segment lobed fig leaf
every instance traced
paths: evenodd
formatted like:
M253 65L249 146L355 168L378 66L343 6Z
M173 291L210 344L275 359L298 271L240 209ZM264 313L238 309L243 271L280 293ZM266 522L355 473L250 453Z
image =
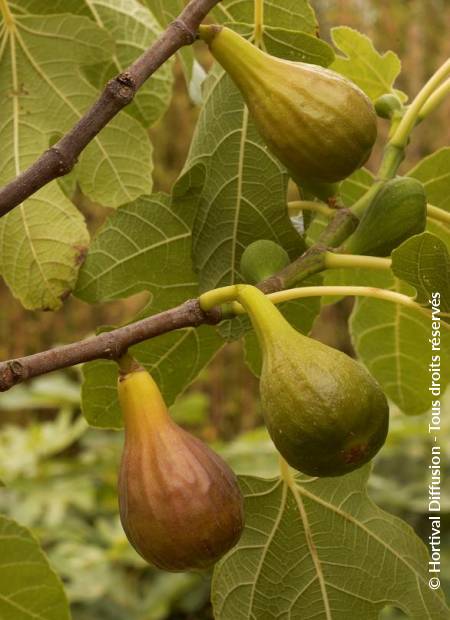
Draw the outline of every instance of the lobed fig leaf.
M332 71L316 65L290 61L272 56L259 49L229 28L213 25L200 26L199 36L208 43L211 53L227 72L240 90L245 100L257 129L271 151L286 167L297 182L310 182L314 185L331 184L344 179L365 163L369 156L377 135L376 115L371 101L358 87L346 78Z
M343 475L360 467L372 459L384 443L388 431L389 411L387 400L380 387L363 366L343 353L311 339L296 331L261 291L251 286L239 285L238 299L249 313L261 347L263 358L260 386L261 401L268 431L276 447L287 462L295 469L311 476L327 477Z
M243 500L235 475L224 461L202 442L182 429L172 421L158 388L150 375L139 365L120 375L118 386L119 398L124 415L125 443L120 468L118 491L121 523L131 544L144 559L158 567L168 571L180 571L204 569L212 565L238 541L243 528Z
M347 253L381 256L387 256L397 247L407 239L424 231L426 226L427 200L423 185L416 179L408 177L398 177L384 183L364 213L356 230L344 243L341 250Z

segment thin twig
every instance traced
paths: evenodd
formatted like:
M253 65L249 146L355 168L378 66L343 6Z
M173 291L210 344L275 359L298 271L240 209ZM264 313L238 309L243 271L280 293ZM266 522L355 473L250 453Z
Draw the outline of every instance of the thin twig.
M196 327L202 324L214 325L227 318L234 318L234 313L226 314L218 308L206 313L201 309L198 300L189 300L181 305L158 314L99 335L94 337L27 356L6 361L0 363L0 391L7 391L15 385L33 377L39 376L50 372L97 359L119 359L130 346L174 330L189 327ZM258 285L266 293L276 292L301 281L311 275L324 269L324 255L328 248L317 244L292 263L278 273ZM342 240L342 236L352 231L354 226L354 217L347 209L337 212L335 217L321 235L321 239L327 240L330 246Z
M0 391L6 391L15 385L33 377L81 363L98 359L119 359L127 350L131 346L150 338L178 329L189 327L196 327L202 324L216 324L220 319L220 313L216 311L205 313L201 309L196 299L187 301L176 307L152 316L91 338L24 357L0 363Z
M191 0L176 20L172 22L151 47L147 50L129 67L113 79L109 81L98 99L79 121L62 138L46 151L27 169L0 190L0 217L6 214L52 180L70 173L80 154L101 130L127 105L132 101L136 93L145 81L176 52L182 47L194 43L199 25L209 12L221 0Z

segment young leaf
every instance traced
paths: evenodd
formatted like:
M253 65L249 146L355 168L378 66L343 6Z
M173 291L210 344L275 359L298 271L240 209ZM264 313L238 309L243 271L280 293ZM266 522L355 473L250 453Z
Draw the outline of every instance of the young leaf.
M0 533L1 543L0 566L0 618L11 620L22 620L26 618L38 618L42 620L70 620L69 606L61 581L50 566L46 557L35 538L29 531L12 520L0 515Z
M251 477L241 477L240 482L245 498L246 527L239 542L216 567L213 580L212 601L216 620L232 620L292 618L313 619L321 618L377 620L382 609L387 605L393 605L406 613L411 620L435 619L448 620L450 616L442 592L432 590L428 584L428 555L425 545L404 522L378 508L367 496L366 484L370 468L366 467L339 478L312 479L290 473L288 480L279 479L267 480Z
M382 55L376 51L370 39L366 36L351 28L344 26L332 28L331 34L334 45L343 52L345 56L337 56L331 68L352 80L374 101L383 94L394 92L405 98L403 94L393 89L393 85L401 69L401 64L397 55L390 50Z
M444 243L434 235L426 232L419 235L413 236L392 252L392 271L400 279L414 286L417 292L417 301L422 304L428 305L433 292L440 292L440 312L450 312L450 256Z

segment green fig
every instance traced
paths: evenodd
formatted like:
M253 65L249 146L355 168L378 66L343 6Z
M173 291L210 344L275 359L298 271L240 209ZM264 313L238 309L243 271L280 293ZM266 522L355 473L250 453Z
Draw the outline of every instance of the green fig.
M384 94L377 99L374 104L375 110L378 116L382 118L389 119L397 112L399 112L402 108L402 104L396 95L392 94Z
M316 65L284 60L267 54L230 29L214 25L206 25L199 28L199 37L207 42L213 56L225 69L242 93L256 127L269 148L286 167L295 180L318 184L329 184L342 180L364 164L369 156L377 135L376 117L372 103L358 87L346 78L332 71Z
M118 384L119 398L124 417L125 431L125 444L121 462L118 488L121 523L131 544L145 560L166 571L183 571L207 568L213 564L238 541L243 528L243 499L235 476L226 463L202 442L182 429L172 421L159 390L152 378L141 366L121 374Z
M241 257L240 264L240 271L246 282L254 284L260 282L276 273L288 265L290 261L288 254L280 245L270 240L257 240L246 247Z
M307 337L295 330L266 296L256 288L246 285L238 285L238 299L248 312L257 335L263 358L260 386L261 402L268 431L275 445L288 464L299 471L311 476L325 477L338 476L348 473L371 460L385 442L388 428L389 410L386 398L379 386L363 366L345 354Z
M346 241L340 249L344 253L380 256L389 256L391 252L408 238L425 230L426 225L427 203L426 194L423 186L417 179L406 177L398 177L384 183L364 213L356 230Z

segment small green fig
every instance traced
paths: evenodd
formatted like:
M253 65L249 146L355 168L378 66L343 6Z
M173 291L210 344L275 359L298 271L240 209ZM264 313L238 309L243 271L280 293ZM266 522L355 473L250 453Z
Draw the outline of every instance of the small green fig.
M119 399L124 416L125 432L125 444L121 462L118 488L121 523L131 544L145 560L167 571L183 571L207 568L213 564L238 541L243 528L243 499L235 476L226 463L202 442L182 429L172 421L159 390L149 373L140 366L121 374L118 384Z
M278 244L270 240L257 240L246 247L241 257L240 264L240 271L246 282L254 284L260 282L276 273L289 264L290 260L286 251Z
M279 452L292 467L308 475L323 477L340 476L360 467L373 458L385 441L388 429L389 411L387 401L380 387L363 366L343 353L311 339L296 331L263 293L254 287L246 285L238 285L238 299L248 312L257 335L263 357L260 385L261 402L268 431Z
M356 230L346 241L340 249L345 253L381 256L388 256L391 252L408 238L425 230L426 223L427 201L423 185L416 179L408 177L398 177L384 183L364 213Z
M389 93L381 96L374 102L375 110L378 116L382 118L389 119L395 114L393 113L400 111L402 107L402 105L400 101L396 95Z
M286 167L295 180L318 184L331 184L345 178L365 163L369 156L377 135L376 117L373 106L368 98L357 86L341 75L316 65L284 60L267 54L230 29L213 25L200 26L199 37L207 42L213 56L225 69L242 93L256 127L269 148Z

